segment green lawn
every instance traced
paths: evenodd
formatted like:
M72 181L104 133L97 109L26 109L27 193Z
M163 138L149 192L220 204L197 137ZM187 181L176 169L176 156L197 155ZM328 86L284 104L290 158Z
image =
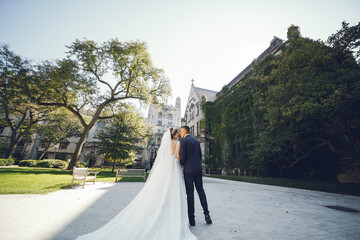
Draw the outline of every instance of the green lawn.
M238 181L261 184L288 187L320 191L344 194L360 196L360 184L348 184L333 182L318 181L302 180L295 179L277 178L252 177L246 176L232 176L210 175L204 175L210 177Z
M63 189L70 188L72 177L72 171L59 169L45 168L15 167L17 168L0 168L0 194L40 194L47 193ZM114 182L116 173L112 173L110 169L90 168L89 171L94 172L99 172L97 179L98 182ZM120 178L120 181L142 181L142 178ZM81 180L74 182L80 184Z
M70 188L72 177L72 171L49 168L39 168L17 167L15 168L0 168L0 194L40 194L47 193L63 189ZM311 181L303 180L276 178L248 177L244 176L232 176L206 175L206 176L231 180L262 184L281 186L313 190L337 193L353 195L360 195L360 184L344 184L332 182ZM89 171L94 172L99 172L97 179L98 182L114 182L116 173L112 173L110 169L90 168ZM120 181L143 181L143 178L120 178ZM81 181L74 182L80 184Z

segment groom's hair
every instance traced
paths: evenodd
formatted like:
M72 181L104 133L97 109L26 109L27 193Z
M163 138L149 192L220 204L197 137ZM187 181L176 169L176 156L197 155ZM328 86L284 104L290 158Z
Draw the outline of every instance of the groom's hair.
M180 127L184 129L188 132L186 133L190 133L190 128L189 127L185 125L185 126Z

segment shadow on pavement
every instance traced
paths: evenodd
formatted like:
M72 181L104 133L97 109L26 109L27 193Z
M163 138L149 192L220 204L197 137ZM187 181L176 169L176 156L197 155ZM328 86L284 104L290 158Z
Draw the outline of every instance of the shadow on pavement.
M112 184L112 186L106 187L101 187L94 189L88 189L91 191L100 191L107 191L102 195L92 204L84 211L73 220L69 220L68 224L61 229L52 239L62 240L66 240L75 239L79 236L96 230L103 226L118 214L122 209L126 207L128 203L132 200L141 189L145 183L139 182L128 182L126 183L120 183ZM80 188L75 190L82 191L86 190L86 185L84 190Z

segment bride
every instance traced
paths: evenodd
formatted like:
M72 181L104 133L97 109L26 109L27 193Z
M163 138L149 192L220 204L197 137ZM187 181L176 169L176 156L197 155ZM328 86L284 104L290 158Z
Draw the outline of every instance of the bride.
M139 240L143 239L150 240L193 240L197 239L191 232L189 228L189 222L187 214L187 203L183 175L179 160L179 149L180 145L177 139L179 135L179 131L169 129L164 135L155 160L153 167L143 188L126 208L125 208L107 224L95 231L78 237L77 240L113 239L132 240Z

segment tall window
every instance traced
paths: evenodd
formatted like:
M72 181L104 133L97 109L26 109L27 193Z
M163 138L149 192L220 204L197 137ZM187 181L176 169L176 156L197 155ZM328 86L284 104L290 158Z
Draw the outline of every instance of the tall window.
M161 143L161 138L158 138L157 141L157 145L160 145Z
M200 122L197 122L197 130L196 128L197 133L195 134L200 135Z
M162 120L162 113L160 111L158 114L158 120Z
M67 149L67 147L69 143L67 142L61 142L59 146L59 149Z
M42 141L41 147L43 148L48 147L50 143L47 141Z
M171 113L168 117L168 120L173 120L173 115Z

